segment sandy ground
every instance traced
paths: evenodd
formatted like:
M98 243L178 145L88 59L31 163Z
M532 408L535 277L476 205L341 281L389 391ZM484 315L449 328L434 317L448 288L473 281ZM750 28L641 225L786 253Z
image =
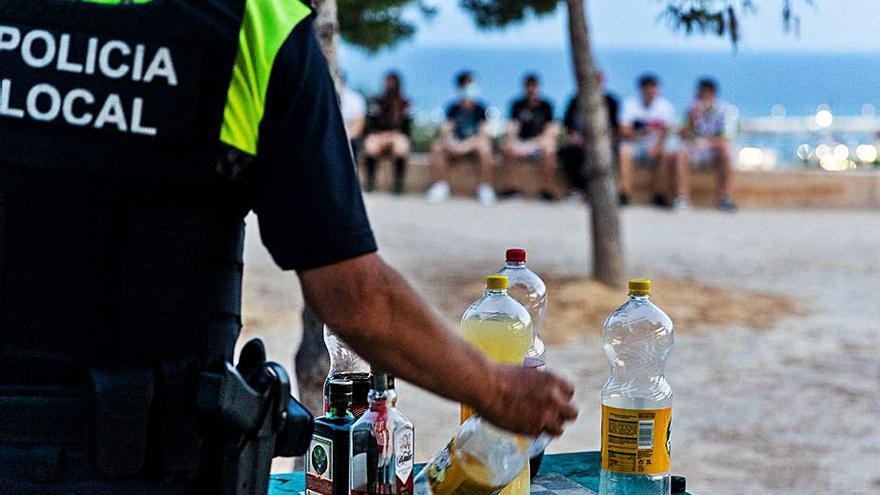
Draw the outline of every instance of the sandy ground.
M676 396L673 432L673 471L687 476L689 489L698 494L880 494L880 307L875 286L880 280L880 213L869 211L744 211L733 216L702 209L676 215L634 206L623 213L628 276L658 278L658 298L676 322L677 341L669 369ZM434 300L444 316L455 323L467 301L477 298L481 276L496 269L504 248L515 244L529 249L531 265L551 282L547 326L550 366L576 383L581 416L551 448L552 452L599 449L599 392L608 371L598 332L602 315L618 296L581 279L588 272L585 211L580 205L521 202L484 209L465 199L431 206L416 197L396 198L374 194L367 202L383 256L403 272L426 298ZM255 219L250 219L245 284L245 335L263 335L274 359L289 364L298 341L300 300L296 276L279 272L259 243ZM418 457L423 461L442 445L455 428L458 407L405 384L400 387L400 407L416 423Z

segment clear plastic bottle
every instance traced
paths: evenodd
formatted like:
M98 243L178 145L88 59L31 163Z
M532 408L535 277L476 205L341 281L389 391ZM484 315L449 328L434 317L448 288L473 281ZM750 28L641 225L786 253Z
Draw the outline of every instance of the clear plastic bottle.
M508 294L523 306L529 313L531 317L534 336L533 342L526 355L524 366L541 370L546 369L545 346L541 337L547 304L547 295L546 286L542 279L527 266L527 253L525 249L517 248L511 248L506 251L506 264L498 273L507 276L509 281ZM536 476L540 468L544 453L540 452L530 460L530 475L532 479Z
M527 254L525 249L517 248L511 248L506 251L506 265L497 273L507 276L509 282L508 295L521 304L531 315L534 340L527 353L527 365L540 368L546 364L545 357L545 347L541 337L547 304L547 293L545 284L541 278L527 266Z
M508 280L506 275L494 274L486 277L486 288L482 297L473 303L465 312L461 321L462 337L497 363L516 365L523 365L527 352L534 340L531 317L524 307L507 294ZM527 463L520 474L502 491L501 495L528 495L530 487L529 467ZM461 421L463 422L476 413L467 406L461 405Z
M329 384L331 380L350 380L353 384L352 411L356 418L360 417L369 406L368 401L368 396L370 388L370 365L356 353L329 328L325 324L324 329L324 340L330 356L330 369L324 387L324 413L329 410Z
M414 464L414 426L392 404L388 386L388 375L375 371L372 375L372 386L369 395L369 408L352 427L351 495L413 495Z
M551 438L545 434L533 439L504 431L488 423L477 415L464 422L454 437L445 448L435 455L415 478L415 495L493 495L519 477L528 464L528 460L537 452L543 451Z
M673 322L665 313L650 301L650 280L631 280L628 285L630 299L608 317L603 328L604 349L609 359L611 374L602 391L602 468L600 478L600 495L666 495L670 493L670 431L673 394L665 375L665 367L674 342Z

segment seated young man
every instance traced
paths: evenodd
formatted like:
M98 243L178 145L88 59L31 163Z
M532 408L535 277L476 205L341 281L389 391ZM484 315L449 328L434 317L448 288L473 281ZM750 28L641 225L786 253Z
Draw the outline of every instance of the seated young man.
M563 122L565 131L564 144L558 149L558 156L562 169L565 174L571 193L577 196L582 196L586 193L587 185L587 178L584 163L584 141L583 128L579 112L579 99L577 94L570 99L565 112ZM606 90L604 94L604 101L611 133L612 145L616 153L619 132L618 113L618 101L616 97ZM598 76L598 82L604 89L605 81L604 74L600 72Z
M492 153L491 139L486 127L486 107L478 100L479 90L472 72L464 71L455 76L458 98L447 107L446 120L440 134L431 145L431 168L432 184L425 195L429 202L440 202L449 198L450 190L447 180L450 161L461 158L476 157L479 165L480 183L477 193L477 198L480 203L487 206L495 203L496 198L493 186Z
M673 203L674 208L683 209L688 208L689 178L691 167L715 166L717 171L718 197L717 207L723 211L735 211L736 207L731 194L733 171L732 155L729 131L730 127L729 105L717 98L718 86L713 79L703 79L698 82L696 98L689 108L687 123L681 132L682 146L676 155L675 166L675 179L676 197Z
M618 181L620 202L623 205L629 204L632 193L634 169L637 163L647 163L654 167L652 186L653 198L652 202L659 206L667 206L669 202L662 190L670 178L669 168L670 156L667 149L667 141L671 128L675 121L675 111L671 103L660 95L658 77L647 73L638 79L639 95L626 99L623 103L619 119L620 124L619 167Z
M406 166L411 147L410 138L411 121L409 100L403 94L401 76L395 72L389 72L384 77L384 92L369 105L363 150L365 155L366 179L366 192L374 191L377 168L380 159L386 156L391 159L394 165L394 178L393 193L400 194L404 191Z
M553 109L551 104L540 96L538 75L528 74L524 79L524 96L513 103L507 136L502 147L505 188L500 194L504 198L518 195L519 191L512 184L511 167L515 161L524 158L540 160L541 168L538 186L540 197L548 202L555 199L550 187L556 168L556 145L557 129L553 121Z

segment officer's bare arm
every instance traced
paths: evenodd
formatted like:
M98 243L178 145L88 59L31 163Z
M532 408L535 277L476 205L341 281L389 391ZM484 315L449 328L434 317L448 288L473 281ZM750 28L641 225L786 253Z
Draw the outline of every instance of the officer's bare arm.
M299 272L306 300L319 316L359 353L373 365L446 398L471 405L491 421L509 430L533 434L544 431L560 435L565 422L575 418L578 411L570 404L573 390L570 384L550 373L492 364L478 351L466 343L445 325L395 270L390 267L375 253L328 266Z

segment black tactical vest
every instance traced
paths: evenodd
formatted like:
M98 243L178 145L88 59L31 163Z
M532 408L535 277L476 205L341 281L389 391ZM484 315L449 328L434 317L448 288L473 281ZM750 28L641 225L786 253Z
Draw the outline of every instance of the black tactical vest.
M230 359L239 332L243 218L250 207L238 152L222 149L218 139L244 8L244 0L154 0L147 4L107 5L66 0L0 0L0 492L28 493L26 484L14 488L3 479L28 480L38 484L58 480L72 480L62 493L106 493L141 493L142 485L113 485L127 479L148 479L167 490L142 493L189 493L187 485L207 469L206 441L211 441L194 404L198 371ZM55 493L45 486L38 493Z

